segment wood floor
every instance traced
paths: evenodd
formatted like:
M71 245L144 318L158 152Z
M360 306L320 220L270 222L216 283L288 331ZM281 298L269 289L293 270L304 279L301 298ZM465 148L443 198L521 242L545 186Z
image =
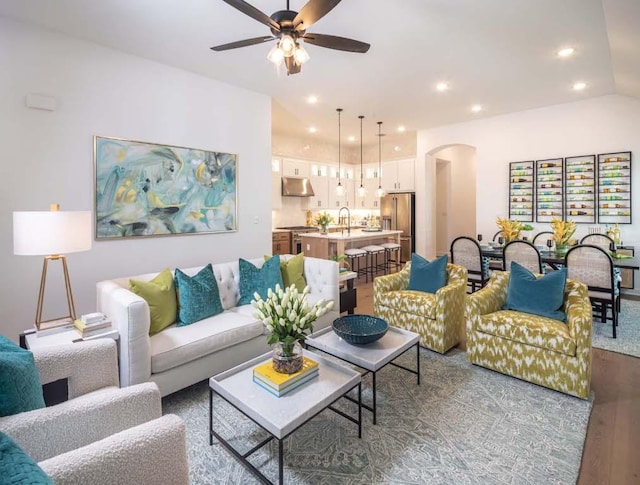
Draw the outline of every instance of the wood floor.
M578 482L578 485L640 485L640 358L633 357L593 348L592 375L592 388L595 393L595 400L588 427ZM361 279L356 283L358 303L355 313L372 314L373 310L372 283L366 283ZM460 346L464 349L464 340Z

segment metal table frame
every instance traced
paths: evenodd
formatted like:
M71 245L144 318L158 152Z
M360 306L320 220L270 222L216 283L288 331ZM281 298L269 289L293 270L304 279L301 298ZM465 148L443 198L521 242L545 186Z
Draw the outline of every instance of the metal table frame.
M273 483L248 460L248 457L266 445L274 439L278 441L278 484L283 485L283 441L301 427L323 411L329 409L358 425L358 438L362 439L362 391L361 381L336 399L327 406L316 413L303 422L292 431L280 439L277 438L238 407L223 396L217 393L220 397L261 428L271 435L245 453L241 453L235 449L232 445L215 431L213 429L213 395L215 391L209 386L210 401L209 424L209 444L213 446L213 438L215 438L262 483L267 484ZM358 417L357 419L333 407L333 404L344 397L358 404ZM357 388L358 400L356 400L346 394Z
M355 366L364 371L363 376L372 373L372 407L362 402L360 393L358 399L360 401L359 406L373 413L373 424L376 425L377 421L376 374L385 367L390 364L416 375L417 377L417 385L420 385L420 353L419 340L417 343L411 346L401 353L391 361L376 370L369 370L347 359L348 358L339 357L327 350L321 349L312 345L305 341L306 346L323 352L336 358ZM392 361L403 355L414 347L416 348L416 370L410 369ZM345 398L353 402L357 403L359 402L349 396L345 395Z

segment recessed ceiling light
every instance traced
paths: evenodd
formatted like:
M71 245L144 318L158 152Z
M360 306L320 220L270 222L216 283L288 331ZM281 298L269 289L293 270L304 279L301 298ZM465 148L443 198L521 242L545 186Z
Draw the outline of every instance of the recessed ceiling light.
M401 151L401 147L399 146L394 146L394 151L397 152Z
M318 101L318 97L314 95L309 95L307 98L307 102L310 104L316 104Z
M406 128L402 125L400 125L399 127L398 125L397 131L401 133L405 132Z
M356 137L352 135L353 136L349 136L348 139L348 141L353 142L356 140Z
M315 133L317 132L317 128L313 126L310 126L308 129L309 132L311 133Z
M471 106L471 111L475 113L482 111L482 106L478 104Z
M442 92L443 92L449 89L449 84L445 82L439 82L436 86L437 91Z
M572 47L567 47L559 50L557 53L558 56L564 58L571 56L575 51L576 50Z
M586 88L587 84L584 82L581 81L579 82L574 83L573 88L574 90L579 91L583 90Z

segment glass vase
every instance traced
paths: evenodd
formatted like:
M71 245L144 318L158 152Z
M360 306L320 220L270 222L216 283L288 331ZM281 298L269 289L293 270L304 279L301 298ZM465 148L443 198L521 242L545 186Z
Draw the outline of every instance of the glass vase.
M290 374L297 372L302 368L303 360L303 350L301 344L297 341L292 343L278 342L274 344L272 361L274 370L279 373Z

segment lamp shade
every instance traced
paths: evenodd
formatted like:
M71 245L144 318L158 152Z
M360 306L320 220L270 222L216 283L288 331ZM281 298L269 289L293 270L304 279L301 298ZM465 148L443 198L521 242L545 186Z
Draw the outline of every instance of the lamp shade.
M91 227L91 211L31 211L27 212L13 212L14 255L44 255L65 254L89 250L92 244Z

